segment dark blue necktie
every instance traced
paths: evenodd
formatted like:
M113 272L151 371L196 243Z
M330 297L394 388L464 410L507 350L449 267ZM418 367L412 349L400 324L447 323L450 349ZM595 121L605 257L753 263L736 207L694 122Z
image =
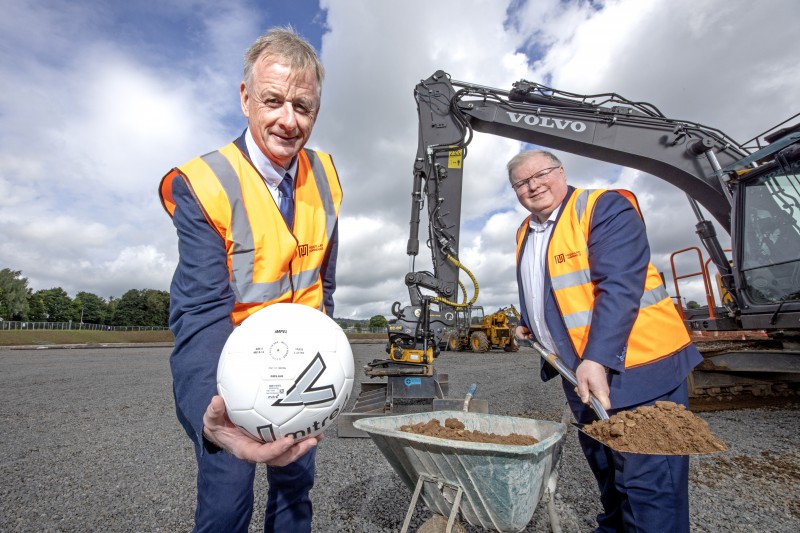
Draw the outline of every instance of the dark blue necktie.
M288 227L292 229L293 225L294 215L293 180L290 174L287 173L284 178L280 183L278 187L280 194L280 199L279 208Z

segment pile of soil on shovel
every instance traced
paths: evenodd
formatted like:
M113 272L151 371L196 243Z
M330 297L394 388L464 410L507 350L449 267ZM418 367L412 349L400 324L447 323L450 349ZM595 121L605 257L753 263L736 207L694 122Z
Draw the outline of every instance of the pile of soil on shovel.
M690 412L682 405L671 402L658 401L654 406L640 407L633 411L622 411L603 421L597 421L583 427L584 432L618 451L649 454L684 455L719 452L727 449L724 443L711 434L707 423Z
M451 440L509 445L520 445L524 446L536 444L538 440L532 436L513 433L509 435L501 435L470 430L466 430L464 424L456 418L447 418L443 426L438 419L434 418L426 422L400 426L401 431Z

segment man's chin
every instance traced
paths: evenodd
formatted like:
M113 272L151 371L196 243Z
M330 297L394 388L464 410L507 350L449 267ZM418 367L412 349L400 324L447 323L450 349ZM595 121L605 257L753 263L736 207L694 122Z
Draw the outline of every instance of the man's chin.
M272 160L285 167L296 156L300 149L300 146L294 144L290 145L280 145L270 144L266 146L269 151L268 157Z

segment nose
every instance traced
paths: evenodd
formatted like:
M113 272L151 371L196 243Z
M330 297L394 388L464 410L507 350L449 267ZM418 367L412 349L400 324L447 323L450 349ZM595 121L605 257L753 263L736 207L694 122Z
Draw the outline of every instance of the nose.
M285 130L294 130L297 124L296 115L292 102L285 102L281 108L277 123L279 126Z

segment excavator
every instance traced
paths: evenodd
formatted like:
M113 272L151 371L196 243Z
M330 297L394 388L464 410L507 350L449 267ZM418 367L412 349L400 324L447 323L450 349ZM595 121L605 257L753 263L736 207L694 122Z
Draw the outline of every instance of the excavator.
M438 376L433 366L444 332L452 329L458 311L474 305L479 287L470 270L458 260L464 164L474 132L494 135L631 168L656 176L684 192L697 219L696 233L717 273L724 297L721 302L683 314L686 327L693 332L762 332L763 345L708 355L692 375L690 386L692 396L738 393L769 394L793 389L800 380L800 124L777 129L794 117L754 139L755 145L737 143L722 131L698 123L666 117L652 104L629 100L615 93L579 95L520 79L508 91L456 80L439 70L414 88L419 124L417 155L413 163L410 228L407 250L412 270L405 275L410 305L393 304L387 347L388 359L374 361L364 370L369 377L386 376L399 382L411 375L428 382L438 395L448 378ZM427 212L428 234L425 241L433 260L433 272L414 270L414 260L419 253L421 211ZM706 219L701 206L730 237L731 250L723 249L712 221ZM473 281L474 295L468 299L465 285L458 280L461 270ZM708 267L700 265L708 287Z

